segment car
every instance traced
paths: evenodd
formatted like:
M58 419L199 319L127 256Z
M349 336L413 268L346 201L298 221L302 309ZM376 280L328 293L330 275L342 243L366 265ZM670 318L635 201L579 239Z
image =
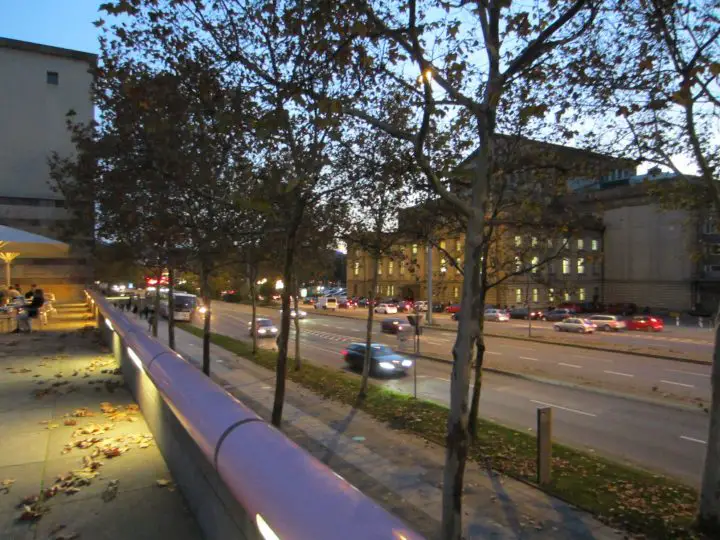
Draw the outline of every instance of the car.
M460 312L461 308L460 304L450 304L443 309L447 313L456 313Z
M377 301L375 300L370 299L366 298L360 298L357 302L357 306L360 307L368 307L368 305L373 306L377 305Z
M386 318L381 323L381 331L385 333L396 334L400 332L406 331L411 329L412 327L407 321L399 318Z
M300 319L304 319L307 317L307 313L303 310L298 309L297 314L295 309L291 307L290 316L293 320L297 315L299 320ZM282 315L282 309L278 312Z
M561 321L568 318L573 316L575 314L572 310L561 308L555 309L545 313L542 315L541 320L546 321Z
M408 358L393 351L389 346L377 343L372 343L371 348L370 359L371 363L370 368L370 373L374 375L388 375L397 374L404 375L413 365L413 361ZM364 364L366 345L365 343L351 343L342 353L345 361L351 369L361 370Z
M278 328L274 324L271 319L267 318L257 318L255 327L257 328L257 337L275 337L278 333ZM251 321L248 324L248 331L250 336L252 336L254 329Z
M381 313L388 314L397 313L398 311L397 307L393 304L385 303L379 303L374 309L375 313Z
M511 319L523 319L527 321L528 317L533 320L537 320L541 319L545 311L539 308L534 308L530 310L526 307L517 308L511 309L509 315Z
M399 302L398 301L397 307L399 312L411 312L415 310L415 307L413 302L411 301L403 300Z
M337 298L333 297L320 297L314 306L316 310L317 309L336 310L338 306L338 302Z
M618 331L626 328L626 322L616 315L597 314L599 315L593 315L587 318L597 326L598 330L602 330L607 332L612 331Z
M663 319L649 315L637 315L626 321L626 326L628 330L647 331L662 331L664 328L664 323Z
M353 309L357 306L355 302L351 299L347 298L343 299L341 299L338 303L338 308L341 309Z
M596 325L588 319L583 319L575 317L569 317L554 324L553 327L555 331L560 331L584 333L593 333L596 329Z
M510 318L506 310L498 309L489 309L485 310L484 315L484 319L490 321L502 322L509 321Z
M415 301L414 306L416 311L421 312L427 312L428 310L428 305L427 301L419 300L420 301Z
M314 305L314 304L316 301L317 300L311 297L307 297L303 299L302 304L305 305Z

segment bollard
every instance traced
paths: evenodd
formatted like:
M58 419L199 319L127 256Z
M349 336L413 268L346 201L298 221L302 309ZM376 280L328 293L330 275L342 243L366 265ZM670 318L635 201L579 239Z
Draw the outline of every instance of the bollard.
M552 474L552 407L537 408L537 478L538 484L543 485L550 483Z

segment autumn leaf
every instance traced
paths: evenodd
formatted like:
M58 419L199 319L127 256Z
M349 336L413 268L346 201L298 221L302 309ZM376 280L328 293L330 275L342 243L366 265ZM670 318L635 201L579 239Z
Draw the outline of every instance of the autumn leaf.
M171 483L169 480L165 479L158 479L156 482L159 487L166 487L170 485Z

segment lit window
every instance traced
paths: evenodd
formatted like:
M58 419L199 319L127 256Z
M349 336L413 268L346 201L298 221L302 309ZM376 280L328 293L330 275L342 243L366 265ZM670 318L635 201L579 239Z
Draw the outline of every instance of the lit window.
M592 241L591 239L591 249L594 251L598 251L599 249L599 242L597 239L593 239Z
M393 296L394 294L394 285L388 285L386 289L387 291L387 295L389 296Z
M535 256L536 257L533 257L531 262L532 266L532 273L537 273L538 269L539 261L539 257Z
M534 235L531 239L531 245L532 247L536 247L538 245L538 241L537 237L534 237Z
M440 244L440 249L446 250L446 242L445 240L441 240L439 246Z
M377 270L378 275L382 275L383 273L383 266L381 261L378 261Z
M447 262L445 258L441 258L440 261L440 272L444 274L447 270Z
M532 291L532 301L536 303L539 302L539 292L537 288L533 288Z
M455 299L459 298L459 289L457 286L453 288L453 295Z
M418 252L418 246L417 244L413 244L412 247L412 252L413 254L417 254Z
M455 248L458 252L462 250L462 243L460 239L457 239L455 245L456 243L456 247Z
M58 85L59 83L59 73L54 71L47 71L46 76L46 80L47 84L54 85Z
M378 284L376 287L376 294L378 294L378 296L381 292L381 285Z
M522 289L520 288L516 288L515 291L515 302L518 303L522 303Z
M516 272L520 272L521 270L521 262L519 257L515 257L515 270Z
M586 293L585 288L580 288L578 292L578 297L580 301L585 301L586 297Z
M551 288L549 289L548 290L548 298L549 302L554 302L555 295L554 294L554 290L555 289Z
M564 292L563 297L565 302L569 302L570 300L570 294L568 292Z
M461 270L463 266L463 262L462 258L457 259L456 275L458 275L458 276L462 274L462 271Z
M405 263L403 262L401 262L399 266L399 273L400 275L404 275L405 273Z
M520 247L522 244L522 237L518 235L517 234L514 238L514 242L516 247Z
M359 261L355 261L354 263L354 267L353 272L355 276L359 275L359 269L360 265Z
M562 273L568 275L566 274L570 274L570 259L568 258L563 258L562 263Z
M578 239L577 242L577 249L580 250L584 250L584 239Z
M394 261L390 260L388 263L388 274L391 275L393 274L394 270Z
M586 273L585 272L585 260L582 256L577 259L577 274L581 275Z

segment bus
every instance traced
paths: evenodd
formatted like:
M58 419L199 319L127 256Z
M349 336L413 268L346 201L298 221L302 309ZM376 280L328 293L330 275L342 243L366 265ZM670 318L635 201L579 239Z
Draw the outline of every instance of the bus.
M187 293L178 291L173 293L174 301L174 320L179 321L191 321L193 316L196 311L201 314L205 312L201 301L194 295ZM160 306L160 315L165 318L169 318L169 304L168 293L161 293Z

